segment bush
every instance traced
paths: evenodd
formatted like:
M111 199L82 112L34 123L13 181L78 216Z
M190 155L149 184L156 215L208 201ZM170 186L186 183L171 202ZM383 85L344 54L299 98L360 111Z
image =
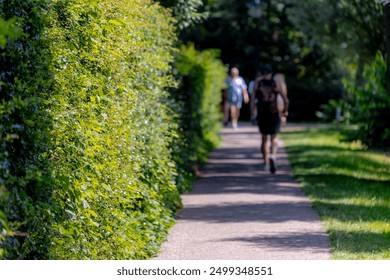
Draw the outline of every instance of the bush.
M349 84L346 85L352 95L355 107L354 117L354 121L359 124L359 131L357 138L370 147L389 147L390 139L390 128L388 120L390 119L390 114L389 110L390 106L390 96L387 92L385 86L385 79L387 66L384 57L379 53L378 53L373 63L365 67L363 75L364 79L363 86L355 87Z
M1 162L0 185L0 257L6 259L146 259L155 254L173 222L173 215L181 203L178 188L183 191L189 188L195 164L204 162L209 151L218 144L220 92L225 79L225 69L217 59L215 51L198 52L191 46L183 47L174 60L176 38L171 17L166 10L149 0L105 1L83 0L31 0L21 1L7 0L0 3L1 24L7 24L7 33L2 34L1 49L0 158ZM167 92L177 84L171 74L171 65L176 65L176 77L180 85L172 92ZM20 37L14 41L9 40L11 33L19 31Z
M179 82L179 86L177 90L174 94L177 106L176 110L179 114L181 138L174 149L175 153L175 159L178 164L179 175L178 180L178 184L182 192L188 189L192 185L188 183L191 179L194 172L194 167L205 162L207 158L208 153L220 143L220 138L218 133L221 127L222 117L220 110L221 96L221 91L224 86L226 74L226 70L218 58L218 52L215 50L207 50L200 52L196 50L193 45L189 45L180 47L180 51L176 56L175 64Z
M2 1L0 5L0 14L8 22L12 20L14 24L22 33L17 40L8 42L0 51L0 70L1 76L0 89L1 93L0 112L0 133L1 137L0 156L1 165L0 174L0 187L3 191L0 198L0 210L5 213L1 218L0 231L3 237L2 250L2 258L30 258L29 250L22 249L25 240L31 238L30 232L36 231L37 241L30 248L43 255L45 250L41 248L50 244L46 229L50 226L50 216L53 188L51 177L50 163L47 155L52 148L52 144L49 137L49 132L52 126L51 119L44 107L44 103L50 95L51 87L51 74L48 67L50 60L50 55L42 35L46 24L46 20L41 11L46 9L46 1L34 0L28 1Z
M169 147L173 145L177 128L173 124L167 88L175 84L169 74L172 60L172 45L175 40L170 17L165 10L148 0L106 1L81 0L29 1L11 1L2 1L1 12L5 20L17 15L24 32L23 37L1 51L2 82L1 113L2 156L1 183L7 194L2 196L1 207L6 214L7 228L17 228L19 235L6 235L3 258L70 259L143 259L152 256L157 250L173 221L172 215L180 201L175 183L176 170ZM1 230L7 229L5 221L1 226Z

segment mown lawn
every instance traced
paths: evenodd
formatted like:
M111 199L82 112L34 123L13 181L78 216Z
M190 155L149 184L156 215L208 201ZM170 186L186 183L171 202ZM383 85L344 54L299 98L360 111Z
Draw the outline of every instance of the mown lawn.
M282 132L282 138L292 166L294 175L301 184L318 212L329 235L330 239L333 259L390 259L390 153L366 150L359 142L350 142L342 141L342 135L334 129L311 129L313 130Z

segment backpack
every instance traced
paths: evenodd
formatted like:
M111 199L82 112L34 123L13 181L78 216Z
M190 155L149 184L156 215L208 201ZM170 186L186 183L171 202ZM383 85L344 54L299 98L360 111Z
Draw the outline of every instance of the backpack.
M264 79L259 81L259 84L256 93L257 105L258 113L261 114L271 114L278 113L277 106L277 96L278 94L276 90L276 84L274 80L273 79L267 80Z

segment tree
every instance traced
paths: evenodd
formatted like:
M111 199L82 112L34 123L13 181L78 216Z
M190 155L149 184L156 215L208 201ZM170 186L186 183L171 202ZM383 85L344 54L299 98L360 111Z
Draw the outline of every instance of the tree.
M309 0L299 4L293 0L288 0L290 7L289 19L303 31L329 55L334 56L334 65L338 65L343 71L340 78L344 78L345 92L344 99L332 102L335 106L345 107L343 109L353 108L352 118L355 123L359 124L359 130L357 138L369 146L384 146L389 142L390 130L387 120L388 116L389 100L384 92L386 67L382 54L390 51L389 1L337 0L325 0L321 1ZM387 80L390 81L389 72L387 72ZM387 82L388 88L390 88L390 82ZM383 10L381 3L385 6Z
M364 65L371 63L373 61L378 50L384 52L384 39L383 12L380 6L374 1L358 0L326 0L322 1L312 0L308 0L304 2L300 2L293 0L285 0L289 7L289 18L294 24L298 28L307 34L313 43L320 45L325 52L336 57L336 62L344 71L344 75L355 74L357 85L362 83L362 74Z
M386 44L387 64L386 83L387 92L389 96L390 94L390 2L389 4L390 1L383 1L384 3L384 7L385 27L385 38Z
M183 29L187 28L193 24L198 23L205 19L207 17L207 13L201 10L204 5L202 0L160 0L159 2L162 6L171 8L173 12L173 15L176 19L176 24L179 30L183 30Z
M20 35L20 31L14 26L15 19L10 20L6 21L0 16L0 48L4 47L9 39L15 39ZM0 207L0 231L1 229L0 238L0 259L3 259L6 253L6 250L4 250L3 245L7 235L12 235L14 229L7 219L6 215ZM2 181L0 187L0 201L4 199L7 191ZM1 89L1 82L0 87Z

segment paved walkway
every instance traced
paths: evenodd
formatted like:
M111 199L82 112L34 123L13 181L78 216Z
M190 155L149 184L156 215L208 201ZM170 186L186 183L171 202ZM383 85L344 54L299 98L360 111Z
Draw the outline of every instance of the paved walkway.
M192 192L183 195L184 208L179 211L176 225L172 228L168 237L168 241L164 243L159 254L156 259L194 260L273 259L283 260L326 259L330 258L329 240L320 223L318 217L304 193L292 177L291 172L284 149L280 147L278 161L279 168L276 174L271 174L262 170L260 158L260 138L257 128L248 124L242 124L238 131L228 128L222 129L223 146L212 153L208 162L201 173L201 177L195 181Z

